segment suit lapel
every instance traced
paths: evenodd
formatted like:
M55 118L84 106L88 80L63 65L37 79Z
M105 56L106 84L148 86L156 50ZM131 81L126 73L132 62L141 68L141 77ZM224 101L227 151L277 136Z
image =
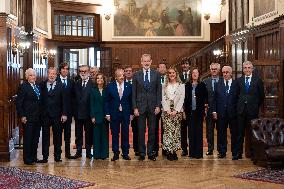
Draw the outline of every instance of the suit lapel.
M155 81L154 82L155 79L154 72L151 68L150 71L150 88L152 85Z

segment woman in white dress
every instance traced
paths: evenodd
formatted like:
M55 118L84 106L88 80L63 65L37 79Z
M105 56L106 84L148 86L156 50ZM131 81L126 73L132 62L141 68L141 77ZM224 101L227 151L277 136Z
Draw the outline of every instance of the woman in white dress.
M176 152L178 150L181 148L181 122L183 114L183 106L185 95L185 87L182 83L178 75L176 68L170 67L167 72L167 78L164 86L162 92L162 105L163 109L162 116L162 120L164 129L163 138L163 148L167 153L167 159L171 161L178 159Z

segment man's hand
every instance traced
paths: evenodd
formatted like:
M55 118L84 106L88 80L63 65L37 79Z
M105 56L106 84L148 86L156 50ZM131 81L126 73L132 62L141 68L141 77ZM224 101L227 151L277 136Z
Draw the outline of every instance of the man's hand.
M134 118L134 116L132 115L130 115L130 120L131 122Z
M61 121L62 123L66 122L67 118L67 116L63 115L61 117Z
M26 124L27 120L27 118L25 117L21 117L21 122L24 124Z
M214 112L212 114L213 119L216 120L217 120L217 114L218 113Z
M139 116L139 113L138 108L135 108L134 110L134 114L135 116Z
M155 109L155 113L154 111L155 115L159 114L160 110L159 106L158 108L157 106Z
M95 118L92 118L91 120L94 125L96 121Z
M110 115L108 115L105 117L109 122L111 118L110 119Z

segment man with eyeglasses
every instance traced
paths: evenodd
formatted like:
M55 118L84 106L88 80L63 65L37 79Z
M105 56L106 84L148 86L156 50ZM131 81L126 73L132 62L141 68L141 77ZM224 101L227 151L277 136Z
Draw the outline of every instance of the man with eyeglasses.
M71 128L72 118L74 115L74 81L69 78L69 67L68 63L64 62L59 66L59 74L56 80L58 82L64 85L64 92L66 100L67 114L67 121L63 123L61 123L62 129L63 129L65 146L65 158L70 159L71 157L70 147L71 139Z
M223 78L219 79L219 82L215 84L214 96L213 105L213 116L214 120L217 120L217 148L219 153L218 158L225 158L227 150L227 129L229 125L231 137L231 149L233 160L237 160L237 150L236 146L238 133L237 132L237 100L238 102L237 95L237 81L232 79L232 68L229 66L224 66L222 69Z
M206 154L207 155L213 155L214 147L214 129L216 126L216 120L214 120L212 116L213 111L214 95L215 85L219 80L220 64L218 63L214 63L214 62L210 64L210 69L211 77L206 78L203 82L205 83L207 88L208 94L208 108L206 118L206 135L208 146L208 150Z
M92 86L92 82L90 78L90 69L88 65L82 65L79 69L80 78L75 84L75 137L76 137L75 141L77 150L76 154L72 157L72 159L76 159L82 157L83 134L83 129L84 127L85 135L85 142L86 154L86 158L91 159L92 157L91 152L92 142L93 144L92 137L92 124L90 116L90 94Z
M244 73L242 77L238 78L238 102L237 106L238 120L238 130L239 134L237 142L238 154L237 159L242 159L243 147L244 138L245 134L245 130L247 133L247 143L249 147L247 154L246 152L247 157L253 157L253 153L250 148L251 138L252 132L250 123L252 119L258 118L259 113L259 109L263 103L265 95L264 90L263 81L253 71L253 65L251 61L247 61L243 63L243 73Z

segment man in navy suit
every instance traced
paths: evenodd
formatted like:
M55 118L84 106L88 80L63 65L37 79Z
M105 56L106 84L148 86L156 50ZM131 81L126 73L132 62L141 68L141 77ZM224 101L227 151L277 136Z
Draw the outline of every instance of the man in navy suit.
M225 158L227 150L227 128L229 125L231 136L231 148L233 160L237 157L237 150L236 146L237 140L237 101L238 101L237 97L237 82L234 80L232 80L232 68L229 66L224 66L222 69L223 78L220 78L218 82L215 85L214 95L213 102L213 119L217 120L217 148L219 153L218 158Z
M112 149L114 154L111 160L115 161L119 159L119 139L120 127L121 129L121 141L122 155L123 159L127 160L131 160L128 154L129 154L129 124L132 119L132 114L131 116L132 108L132 87L130 83L124 82L124 73L123 69L117 69L115 72L115 78L116 80L108 84L105 97L105 106L106 120L110 121L110 125L112 133Z
M62 130L64 134L65 148L65 157L69 159L71 158L70 148L71 138L71 128L72 118L74 115L74 106L73 108L74 102L74 81L72 80L68 77L69 73L69 67L68 63L63 62L59 67L59 71L60 73L56 80L59 83L63 84L64 88L64 95L66 100L67 118L66 122L62 123L61 121Z
M247 61L243 63L243 71L244 75L238 79L238 102L237 106L238 120L238 130L239 134L237 142L238 154L238 159L242 159L244 137L245 135L245 129L247 132L248 139L247 143L250 148L251 132L250 120L258 118L259 111L260 107L263 103L265 97L264 90L263 82L253 71L253 65L251 61ZM253 153L249 148L247 154L246 152L247 157L252 157Z
M37 151L40 133L40 104L41 94L39 86L36 83L36 72L31 67L25 71L25 76L27 81L25 81L19 86L17 94L16 103L17 114L20 119L23 126L24 131L23 140L24 145L23 150L23 157L24 163L28 165L32 165L33 163L37 162Z
M78 80L75 84L75 135L76 139L75 140L77 151L75 155L70 158L75 159L82 157L83 134L83 128L85 132L85 139L86 157L89 159L93 158L92 157L91 152L91 148L93 143L92 136L93 136L92 132L93 132L91 119L90 116L90 94L92 87L92 81L89 76L90 76L90 70L88 65L82 65L79 69L81 79Z
M42 151L43 159L39 162L43 163L47 163L48 161L50 141L50 126L52 126L53 135L54 153L54 158L57 163L61 161L62 132L61 123L64 123L67 119L67 114L66 101L64 91L64 87L62 83L56 81L57 73L56 68L52 67L48 69L48 79L42 82L40 86L42 93L41 107L42 109Z

